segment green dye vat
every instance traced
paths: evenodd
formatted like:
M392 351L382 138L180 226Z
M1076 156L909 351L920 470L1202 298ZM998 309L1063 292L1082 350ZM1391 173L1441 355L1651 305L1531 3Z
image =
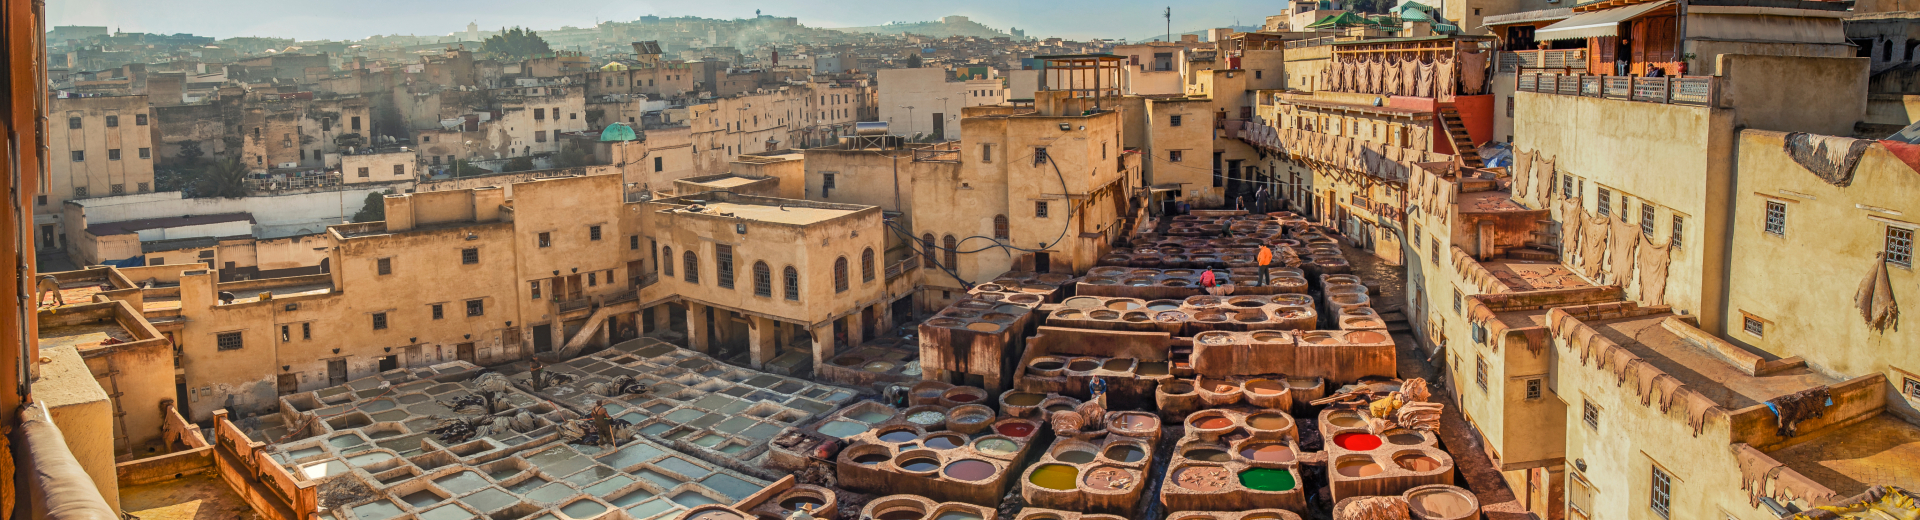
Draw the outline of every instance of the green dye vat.
M878 411L868 410L853 414L849 417L855 420L872 424L883 422L891 418L894 414Z
M644 520L652 518L668 511L676 509L676 504L664 499L657 499L648 501L627 508L628 513L635 519Z
M1240 481L1245 487L1258 491L1278 492L1293 490L1297 484L1290 472L1284 469L1260 468L1253 468L1240 473L1239 477Z
M727 438L717 435L710 434L694 440L693 443L696 445L710 448L716 446Z
M577 519L584 519L593 518L607 511L607 507L597 502L589 500L580 500L569 504L561 508L561 513L569 517Z
M352 466L364 466L393 459L394 455L384 452L373 452L350 457L345 461Z
M676 503L688 508L693 508L703 505L719 503L718 502L704 495L690 491L684 491L670 498Z
M461 472L434 480L441 488L456 495L474 491L489 485L480 475L471 471L463 471Z
M577 490L562 483L551 483L524 495L529 500L549 504L557 503L564 499L572 497L578 494Z
M993 438L979 441L976 445L976 448L982 451L1000 453L1012 453L1018 451L1018 446L1014 442L1004 439Z
M653 497L653 494L643 489L636 489L631 492L620 496L608 499L608 501L618 507L625 508L639 503Z
M387 499L352 507L352 510L357 517L363 520L384 520L401 516L402 510L396 505Z
M934 520L982 520L983 516L970 511L949 511L941 513Z
M419 514L418 517L421 520L467 520L477 518L473 514L455 505L448 504Z
M847 438L867 431L870 428L864 424L848 421L835 420L827 423L819 427L818 431L822 434L840 438Z
M515 503L517 500L513 495L492 487L461 498L460 501L469 505L482 512L491 512Z

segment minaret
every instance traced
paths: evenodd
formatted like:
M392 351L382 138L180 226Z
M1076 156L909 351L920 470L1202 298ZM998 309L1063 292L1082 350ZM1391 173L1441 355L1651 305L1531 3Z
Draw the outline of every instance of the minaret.
M466 41L480 41L477 23L473 22L470 22L467 27L466 34Z

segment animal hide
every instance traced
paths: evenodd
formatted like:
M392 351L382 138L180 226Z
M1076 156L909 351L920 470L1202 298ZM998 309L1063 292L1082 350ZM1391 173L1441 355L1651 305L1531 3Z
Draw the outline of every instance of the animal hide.
M1382 94L1390 96L1397 96L1402 95L1402 84L1400 71L1401 69L1397 61L1389 57L1383 65L1383 85Z
M1547 158L1542 154L1535 152L1532 156L1533 163L1531 167L1536 180L1534 191L1540 203L1539 207L1544 208L1551 204L1552 194L1556 191L1554 176L1557 158Z
M1610 233L1608 270L1611 275L1611 283L1624 288L1628 287L1632 278L1634 261L1633 251L1635 246L1639 243L1642 236L1639 226L1628 221L1625 214L1616 216L1611 225Z
M1477 95L1483 93L1487 75L1487 65L1488 57L1491 53L1483 51L1460 53L1459 65L1461 80L1461 95Z
M1337 517L1345 520L1405 520L1410 518L1409 505L1402 496L1370 496L1359 497L1345 505Z
M1825 409L1830 398L1828 387L1820 386L1774 398L1766 402L1775 411L1777 434L1784 438L1791 438L1797 434L1797 427L1800 422L1810 419L1824 417Z
M1848 187L1853 181L1854 170L1859 160L1875 141L1871 140L1793 132L1786 135L1784 147L1786 152L1794 161L1826 182L1837 187Z
M1420 73L1420 61L1416 58L1410 58L1401 61L1400 66L1403 95L1418 97L1422 95L1419 93Z
M1450 55L1442 54L1437 60L1435 92L1435 97L1445 101L1451 101L1455 93L1455 87L1457 83L1456 64Z
M1610 219L1606 217L1586 217L1586 221L1582 226L1581 248L1579 253L1582 261L1582 273L1590 279L1594 279L1599 276L1608 236Z
M1533 152L1515 151L1513 156L1512 165L1509 172L1512 180L1512 189L1514 197L1519 198L1526 197L1531 179L1532 162Z
M1899 309L1891 287L1891 283L1884 258L1884 253L1876 253L1874 261L1874 266L1867 279L1863 280L1856 293L1855 304L1862 317L1870 328L1877 332L1884 332L1887 328L1896 324L1899 316Z
M1434 97L1434 86L1436 82L1437 64L1432 62L1423 62L1418 65L1419 69L1419 76L1417 82L1415 96L1422 97Z
M1638 253L1640 302L1647 306L1664 305L1664 296L1671 259L1671 242L1658 243L1650 238L1643 237Z
M1693 434L1697 437L1704 429L1706 421L1711 413L1718 411L1724 414L1724 410L1715 402L1703 394L1690 390L1681 390L1685 393L1684 399L1688 407L1688 424L1693 430Z

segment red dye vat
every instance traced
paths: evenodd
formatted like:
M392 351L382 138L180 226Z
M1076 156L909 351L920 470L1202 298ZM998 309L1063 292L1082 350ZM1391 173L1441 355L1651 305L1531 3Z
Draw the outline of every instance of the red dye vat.
M948 397L949 400L961 403L969 403L977 401L980 399L977 395L962 393L958 393Z
M999 425L994 429L1000 434L1010 437L1018 437L1023 438L1029 436L1034 431L1035 427L1026 423L1013 422ZM1376 445L1378 444L1376 439Z
M1371 434L1361 433L1344 433L1335 436L1334 440L1335 444L1345 449L1352 451L1368 451L1379 447L1382 443L1379 437Z
M1196 428L1210 430L1224 428L1232 426L1233 422L1225 417L1214 416L1208 417L1198 420L1193 423Z

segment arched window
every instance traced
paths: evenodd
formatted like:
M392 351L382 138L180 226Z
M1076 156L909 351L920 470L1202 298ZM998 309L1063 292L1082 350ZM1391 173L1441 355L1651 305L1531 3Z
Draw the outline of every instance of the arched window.
M799 290L799 276L797 270L791 266L786 266L783 271L784 285L784 296L786 300L796 301L800 301Z
M670 277L674 276L674 267L671 260L673 257L671 247L667 246L662 248L663 253L667 261L659 264L663 271L664 276Z
M848 272L848 260L844 257L838 257L834 264L833 272L835 292L843 292L847 291L849 287Z
M684 251L683 256L684 280L689 283L699 283L699 262L695 253L691 251Z
M948 269L957 269L957 255L958 243L956 237L947 234L944 238L944 244L943 259Z
M1004 240L1010 238L1009 221L1005 215L995 215L993 223L993 238Z
M935 267L936 263L935 238L931 233L922 235L922 267Z
M875 278L875 254L873 248L866 248L862 254L862 270L863 282L872 282Z
M772 297L770 267L764 262L757 262L753 265L752 272L754 287L754 295L763 297Z

